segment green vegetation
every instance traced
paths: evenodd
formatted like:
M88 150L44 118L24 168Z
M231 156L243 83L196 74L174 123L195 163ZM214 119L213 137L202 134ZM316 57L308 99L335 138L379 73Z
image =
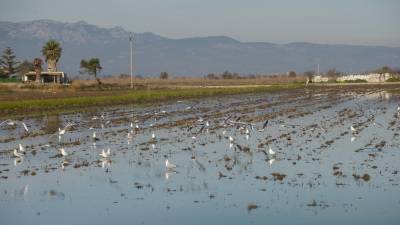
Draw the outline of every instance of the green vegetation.
M86 60L82 59L80 63L80 68L83 69L82 73L86 73L94 76L98 83L99 84L101 84L101 82L99 78L97 78L97 75L102 69L99 58L92 58L88 60Z
M387 78L386 82L400 82L400 77L392 77L388 79Z
M0 83L15 83L20 81L18 78L14 77L10 78L0 78Z
M257 87L251 86L238 87L216 88L202 88L180 89L141 90L128 92L121 94L106 96L91 96L66 98L48 99L39 100L39 99L30 100L8 101L0 101L0 114L4 115L14 113L48 113L52 111L60 112L69 111L79 111L84 109L84 107L98 107L134 103L149 103L151 102L184 98L205 97L224 95L264 92L269 92L299 88L303 87L303 85L297 84L291 84L287 85L281 85L261 86Z

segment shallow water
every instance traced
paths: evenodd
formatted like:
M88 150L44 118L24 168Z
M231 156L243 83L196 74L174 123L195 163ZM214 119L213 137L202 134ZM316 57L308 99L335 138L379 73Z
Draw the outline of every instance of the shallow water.
M26 118L17 122L15 126L0 126L0 224L210 224L339 224L400 224L400 192L399 184L400 136L400 116L397 112L399 97L378 88L359 91L301 90L271 94L256 94L171 102L150 107L139 107L131 106L103 109L96 112L40 118ZM17 148L20 142L26 150L26 154L20 158L13 157L12 150ZM57 129L69 123L74 123L59 140ZM100 152L110 147L111 151L110 159L101 159ZM165 158L177 165L176 169L168 170L165 166ZM267 118L269 122L265 131L258 131ZM59 148L63 148L70 154L64 157L59 154ZM20 124L23 120L28 125L29 133ZM241 123L252 123L254 129L249 126L244 127ZM139 125L139 129L131 128L130 123ZM277 154L268 154L269 147ZM94 131L98 140L92 139ZM206 122L210 123L199 132ZM153 131L156 139L151 138ZM356 131L350 131L352 125Z

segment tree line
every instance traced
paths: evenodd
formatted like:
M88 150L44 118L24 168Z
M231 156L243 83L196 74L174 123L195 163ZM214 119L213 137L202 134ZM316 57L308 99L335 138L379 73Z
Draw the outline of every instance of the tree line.
M36 82L40 82L40 75L43 70L42 66L44 61L39 57L35 58L31 61L25 59L21 62L18 61L14 52L11 47L6 47L0 59L0 79L7 79L12 77L16 74L21 78L26 73L34 71L36 75ZM63 48L62 50L61 44L58 41L51 39L42 47L41 52L48 66L48 72L57 72L57 64L61 57ZM102 69L99 58L92 58L88 59L82 59L80 63L81 74L87 74L93 76L98 81L99 85L101 82L97 75Z

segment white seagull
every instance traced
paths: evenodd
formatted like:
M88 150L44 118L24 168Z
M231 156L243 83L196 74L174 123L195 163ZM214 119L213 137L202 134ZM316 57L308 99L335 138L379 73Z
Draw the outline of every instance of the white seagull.
M63 147L62 149L61 147L60 152L63 157L69 156L68 155L68 154Z
M153 131L151 138L154 139L156 138L156 136L154 132Z
M10 119L8 119L0 123L0 126L4 124L7 124L9 126L14 126L15 124L15 122Z
M21 145L23 144L19 144L19 151L21 152L25 152L25 148Z
M59 128L59 133L58 131L59 135L64 135L66 131L66 129L63 129Z
M13 154L14 156L19 158L23 157L23 154L18 152L17 149L14 149Z
M110 156L111 152L110 148L108 148L107 152L103 149L101 153L102 154L98 154L104 158L108 158Z
M176 165L175 165L171 163L170 163L168 159L166 159L165 164L167 170L168 168L168 170L176 168Z
M23 121L22 124L26 132L29 132L29 130L27 126Z
M350 130L353 132L354 132L358 131L352 126L350 126Z
M232 142L234 141L234 138L231 136L229 136L229 141Z
M68 123L63 129L59 128L59 133L58 131L59 135L64 135L65 134L68 127L73 126L75 125L72 123Z
M275 159L273 158L269 160L268 161L269 165L271 166L275 161Z
M270 155L275 155L276 154L275 150L274 152L270 146L268 151Z

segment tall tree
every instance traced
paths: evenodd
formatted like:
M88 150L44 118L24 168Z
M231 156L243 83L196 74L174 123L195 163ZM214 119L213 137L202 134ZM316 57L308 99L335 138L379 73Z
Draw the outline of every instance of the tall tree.
M33 62L35 68L36 78L37 79L35 79L38 84L40 81L40 77L42 69L42 59L38 58L35 58Z
M94 76L98 83L99 84L101 84L101 82L97 75L102 69L99 58L92 58L88 60L86 60L82 59L80 63L80 68L83 69L82 73L86 73Z
M3 68L1 66L0 69L0 78L5 78L6 76L6 74Z
M44 56L48 66L48 71L51 72L56 72L57 70L57 64L61 56L62 50L60 43L55 40L51 39L42 47L42 55Z
M297 73L296 75L296 72L291 70L291 71L288 72L288 77L296 77Z
M161 72L160 75L160 79L168 79L169 76L167 72Z
M305 73L304 71L304 76L306 76L311 83L312 78L314 77L315 73L314 71L306 71Z
M11 77L9 76L17 72L18 61L17 63L16 58L16 57L13 51L10 47L7 47L4 51L2 56L0 60L0 64L2 68L3 66L4 76L7 77Z
M333 69L329 69L326 73L326 77L327 76L331 78L335 78L339 76L340 74L341 73L334 68L331 68Z
M393 73L393 70L388 66L383 66L382 68L377 70L377 72L382 74L389 73Z

